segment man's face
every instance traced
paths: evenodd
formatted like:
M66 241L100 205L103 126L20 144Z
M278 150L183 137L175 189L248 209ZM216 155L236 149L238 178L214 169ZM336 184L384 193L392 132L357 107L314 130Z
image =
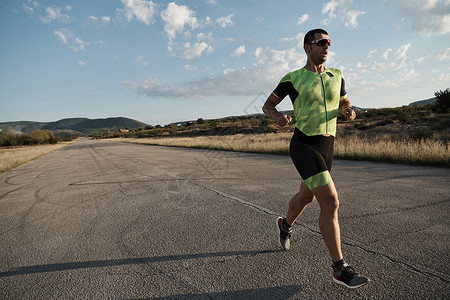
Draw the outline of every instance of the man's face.
M315 44L307 44L309 45L305 45L305 50L309 58L316 64L323 64L327 59L329 46L330 45L326 44L322 46ZM329 39L329 36L325 34L317 33L314 36L314 40L327 39Z

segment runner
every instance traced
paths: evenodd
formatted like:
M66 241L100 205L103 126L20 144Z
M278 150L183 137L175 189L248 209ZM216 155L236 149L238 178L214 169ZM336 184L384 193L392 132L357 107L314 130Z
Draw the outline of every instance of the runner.
M324 29L315 29L308 32L304 38L304 49L307 55L307 62L304 68L291 72L283 77L273 92L266 101L263 108L264 113L282 127L288 125L293 119L289 116L281 113L275 108L288 94L293 104L295 119L295 130L290 145L290 154L294 164L302 179L299 192L290 200L287 214L285 218L278 218L277 223L280 233L280 244L286 250L290 250L290 238L292 231L292 226L308 204L317 199L320 206L319 225L322 236L331 256L334 281L350 288L356 288L365 284L369 279L356 273L354 269L344 262L341 249L340 230L338 220L338 210L339 204L338 195L330 173L333 157L334 137L336 133L336 124L338 112L351 120L355 119L356 114L352 108L345 90L345 81L341 71L337 69L329 68L324 66L331 44L328 34Z

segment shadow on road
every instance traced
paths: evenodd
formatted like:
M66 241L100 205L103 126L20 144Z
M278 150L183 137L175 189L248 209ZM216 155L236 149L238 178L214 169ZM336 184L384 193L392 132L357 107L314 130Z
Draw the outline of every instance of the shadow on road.
M94 268L143 264L163 262L194 259L239 256L250 256L275 252L277 250L263 250L261 251L236 251L222 252L208 253L192 254L172 255L156 257L136 258L132 258L108 260L87 261L81 262L74 262L60 263L41 265L20 267L10 271L0 272L0 278L21 275L42 273Z
M144 300L148 299L159 300L166 300L185 299L190 300L213 299L280 299L290 299L296 294L301 292L301 287L297 285L292 285L290 286L268 287L269 288L254 289L231 291L217 292L201 294L183 294L173 295L165 297L155 298L150 298L128 299L131 300Z

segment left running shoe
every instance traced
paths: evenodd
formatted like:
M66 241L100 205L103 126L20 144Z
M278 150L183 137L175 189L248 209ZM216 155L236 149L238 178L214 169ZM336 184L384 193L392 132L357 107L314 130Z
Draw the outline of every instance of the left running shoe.
M336 267L332 266L333 270L333 281L337 283L345 286L349 288L357 288L362 286L367 283L369 279L355 272L355 271L352 267L345 263L340 267L342 268L338 270Z
M287 231L284 227L283 224L282 225L284 219L281 217L280 216L277 220L277 226L279 230L279 239L281 247L285 250L288 251L290 250L290 238L292 231L292 230L290 227Z

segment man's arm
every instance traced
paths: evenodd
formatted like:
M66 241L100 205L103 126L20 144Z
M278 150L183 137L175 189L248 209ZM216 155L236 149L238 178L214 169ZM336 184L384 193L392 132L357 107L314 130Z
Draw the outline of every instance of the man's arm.
M275 107L283 100L281 99L280 99L272 93L271 93L267 100L266 101L263 107L263 112L270 118L276 121L279 126L283 127L287 125L291 122L292 118L290 116L280 113Z
M351 104L348 98L349 97L344 98L346 99L340 100L339 105L339 113L344 116L347 117L348 120L353 120L356 118L356 114L354 110L352 109Z

